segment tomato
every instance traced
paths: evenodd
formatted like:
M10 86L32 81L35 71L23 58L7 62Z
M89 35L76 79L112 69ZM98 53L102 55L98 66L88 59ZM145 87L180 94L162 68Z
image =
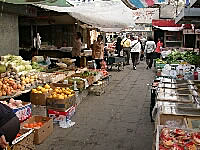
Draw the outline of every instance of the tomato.
M29 124L25 123L24 126L24 128L29 128Z
M28 123L28 128L34 128L34 124L30 123L29 125Z
M33 123L33 127L37 127L37 123Z
M43 127L43 123L41 122L36 123L41 127L42 125Z

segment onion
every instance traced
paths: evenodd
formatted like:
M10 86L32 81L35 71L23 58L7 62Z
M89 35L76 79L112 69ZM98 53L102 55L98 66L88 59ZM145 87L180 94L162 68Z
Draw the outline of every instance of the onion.
M9 102L9 103L14 104L15 104L15 101L12 97Z
M22 105L22 101L20 100L16 100L15 103L19 108L20 106L21 103Z

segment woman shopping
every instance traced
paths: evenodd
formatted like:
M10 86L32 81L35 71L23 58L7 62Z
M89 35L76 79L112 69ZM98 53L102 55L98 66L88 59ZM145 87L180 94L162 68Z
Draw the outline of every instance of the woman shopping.
M93 60L94 58L97 65L97 69L101 69L101 63L104 58L104 49L103 36L101 35L99 35L96 42L94 43L93 48L93 52L92 50L93 54Z
M14 114L12 109L6 105L0 103L0 150L5 149L8 145L12 143L12 142L16 137L18 133L20 128L20 124L19 120L15 114Z
M158 38L157 46L155 52L156 54L156 58L160 58L161 54L161 50L163 46L162 38Z
M153 54L156 47L155 41L154 43L152 36L151 38L150 35L147 39L147 41L145 47L146 58L146 62L147 66L146 69L151 69L153 62Z

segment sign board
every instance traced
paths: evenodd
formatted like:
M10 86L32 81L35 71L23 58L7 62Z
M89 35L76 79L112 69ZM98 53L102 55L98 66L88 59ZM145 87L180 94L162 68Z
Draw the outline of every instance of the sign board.
M132 13L133 17L137 17L137 20L136 18L135 23L151 24L153 19L159 19L159 8L139 8L141 9L133 10Z

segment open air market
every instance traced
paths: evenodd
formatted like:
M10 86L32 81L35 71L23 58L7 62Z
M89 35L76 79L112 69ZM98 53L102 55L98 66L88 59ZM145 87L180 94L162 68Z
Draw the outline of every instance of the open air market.
M0 150L200 150L200 0L0 0Z

